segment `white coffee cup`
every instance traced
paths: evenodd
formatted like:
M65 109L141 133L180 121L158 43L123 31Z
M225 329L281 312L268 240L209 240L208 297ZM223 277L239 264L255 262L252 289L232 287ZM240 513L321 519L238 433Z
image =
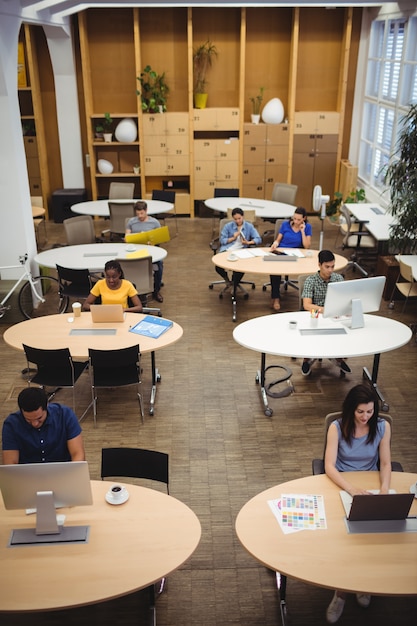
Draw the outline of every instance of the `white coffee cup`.
M73 302L72 306L74 317L80 317L81 313L81 303L77 302Z
M289 329L291 330L295 330L297 326L297 321L292 320L290 321L289 322Z
M110 491L112 498L114 501L118 501L124 499L126 495L126 488L120 485L115 484L111 487Z

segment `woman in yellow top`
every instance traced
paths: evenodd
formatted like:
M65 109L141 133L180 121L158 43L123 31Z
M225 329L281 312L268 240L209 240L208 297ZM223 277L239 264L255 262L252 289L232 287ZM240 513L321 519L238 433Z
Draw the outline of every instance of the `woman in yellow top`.
M122 304L124 311L142 313L142 305L134 285L129 281L124 278L123 271L119 262L115 260L110 260L105 265L104 272L105 278L98 281L91 290L89 295L85 301L83 307L84 310L90 310L90 305L94 303L99 296L102 304ZM132 306L128 306L128 298L130 298Z

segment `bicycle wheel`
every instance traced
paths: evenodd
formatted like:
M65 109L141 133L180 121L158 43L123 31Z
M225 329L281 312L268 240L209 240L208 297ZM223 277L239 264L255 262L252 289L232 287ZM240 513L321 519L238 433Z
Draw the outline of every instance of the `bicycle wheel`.
M67 296L61 297L59 290L59 282L56 278L49 276L38 276L33 279L36 291L43 296L45 302L34 302L31 285L28 281L24 284L19 293L18 302L21 313L28 319L34 318L46 315L56 314L65 312L67 308L69 300Z

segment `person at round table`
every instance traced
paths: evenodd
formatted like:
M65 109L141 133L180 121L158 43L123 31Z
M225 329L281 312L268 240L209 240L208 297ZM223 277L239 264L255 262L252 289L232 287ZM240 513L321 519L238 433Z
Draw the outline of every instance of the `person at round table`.
M138 295L136 289L132 283L124 278L123 271L119 262L115 260L110 260L105 265L104 272L105 278L100 280L95 283L83 305L83 310L90 311L90 305L94 303L100 296L102 304L122 304L123 308L126 312L133 312L138 313L142 312L142 304ZM129 298L131 305L129 307Z
M262 241L260 236L253 224L244 220L244 211L239 207L232 209L232 221L226 223L220 234L220 244L219 253L227 250L232 251L248 247L252 245L259 245ZM227 271L223 268L216 266L216 271L225 281L227 285L231 284ZM232 272L232 279L233 285L235 289L245 274L241 272Z
M127 222L125 234L131 234L147 232L161 227L160 222L155 218L147 214L147 202L140 200L135 203L135 211L136 215ZM153 264L154 272L153 271L154 285L153 298L159 302L163 303L163 297L160 291L162 285L163 265L163 261L159 261Z
M325 457L325 473L339 488L348 492L352 496L370 493L351 482L348 472L353 471L379 471L380 483L380 494L389 494L391 475L391 464L390 443L391 433L390 424L378 415L378 398L373 388L369 385L359 384L350 390L343 401L341 418L337 419L330 424L327 434ZM343 612L346 596L343 592L336 590L326 613L328 623L336 623ZM360 606L366 609L369 605L371 598L369 594L357 593L356 597Z
M271 252L275 250L279 247L286 248L311 248L312 227L307 220L306 210L302 207L297 207L293 215L288 221L283 221L277 237L273 242L270 248ZM281 275L270 275L271 291L271 307L276 311L280 311L280 295Z
M9 415L3 423L2 434L3 464L15 464L81 461L85 461L85 454L80 424L77 417L71 408L57 403L48 403L48 399L44 389L37 387L27 387L18 394L18 404L19 410Z

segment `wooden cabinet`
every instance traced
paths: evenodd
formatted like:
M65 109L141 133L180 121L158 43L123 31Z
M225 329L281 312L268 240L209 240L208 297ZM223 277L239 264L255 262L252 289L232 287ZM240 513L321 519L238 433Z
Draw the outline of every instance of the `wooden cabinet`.
M303 112L296 113L294 123L292 183L298 185L297 203L310 211L312 204L312 192L315 185L319 184L322 188L323 193L332 196L334 189L338 158L338 147L339 137L338 133L339 121L339 114L334 112Z
M110 179L130 177L137 183L136 195L148 196L152 189L169 186L190 191L190 215L193 216L194 201L212 196L214 187L235 187L248 196L270 198L275 181L293 182L299 185L299 200L310 210L313 184L320 183L325 193L332 194L337 188L340 160L347 155L345 120L350 118L353 98L352 75L356 70L357 46L351 46L352 37L359 41L361 9L337 8L329 12L325 8L299 7L130 7L90 8L78 16L87 151L90 159L89 184L93 198L106 194ZM114 142L108 146L100 145L94 140L93 123L107 110L115 117L125 115L138 120L139 140L128 147ZM142 113L137 77L146 65L165 75L170 91L167 104L168 114ZM193 109L193 79L192 50L208 38L219 50L208 75L208 109ZM288 123L276 125L250 125L251 98L258 93L260 86L264 87L264 104L275 96L282 100ZM97 159L103 152L118 164L109 177L97 173ZM137 151L141 175L135 176L129 169Z
M244 124L243 135L243 165L242 188L244 196L249 197L270 199L274 185L278 182L287 182L289 158L289 124L272 125L268 124Z
M48 203L51 197L51 185L62 186L62 179L59 169L60 163L55 101L50 94L50 83L52 72L42 27L23 25L20 31L18 49L18 96L24 141L30 192L30 196L41 196L44 207L48 213ZM48 125L43 121L48 118Z

